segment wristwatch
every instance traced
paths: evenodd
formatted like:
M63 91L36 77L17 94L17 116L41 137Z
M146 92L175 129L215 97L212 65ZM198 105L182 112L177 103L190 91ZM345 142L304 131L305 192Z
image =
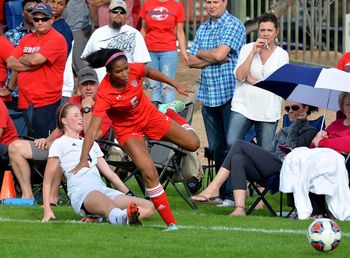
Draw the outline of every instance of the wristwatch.
M84 107L83 109L83 113L87 113L91 112L92 108L91 110L91 107Z

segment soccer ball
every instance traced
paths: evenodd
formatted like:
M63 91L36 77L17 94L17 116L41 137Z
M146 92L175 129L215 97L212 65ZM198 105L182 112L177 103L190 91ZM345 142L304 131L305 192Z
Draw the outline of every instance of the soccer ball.
M341 232L340 228L337 223L330 219L323 218L315 220L311 223L308 229L308 235L309 241L312 247L317 250L327 252L333 250L339 246L341 237Z

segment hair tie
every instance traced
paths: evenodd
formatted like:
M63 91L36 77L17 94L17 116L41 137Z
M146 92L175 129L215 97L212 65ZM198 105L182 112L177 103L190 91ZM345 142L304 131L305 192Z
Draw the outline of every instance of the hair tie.
M111 56L110 56L108 60L106 61L105 66L106 66L114 59L119 56L125 56L125 55L122 51L120 52L115 53Z

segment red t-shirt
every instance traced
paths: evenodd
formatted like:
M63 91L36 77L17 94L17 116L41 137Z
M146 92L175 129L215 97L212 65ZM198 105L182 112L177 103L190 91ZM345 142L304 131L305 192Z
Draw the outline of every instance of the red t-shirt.
M102 120L102 122L99 129L103 134L103 137L104 139L108 137L109 131L112 125L112 121L109 119L107 115L105 115ZM82 99L81 96L77 95L78 96L74 96L70 98L69 98L67 102L69 103L76 104L81 108L81 103ZM80 135L83 137L84 137L84 131L82 131Z
M103 118L107 114L114 126L118 128L118 133L123 134L123 128L127 128L139 124L148 119L148 114L150 110L154 105L150 102L149 98L142 92L142 80L145 75L145 63L133 63L129 65L130 73L128 83L124 90L118 90L111 85L108 74L106 75L99 86L96 98L96 101L93 107L93 115Z
M19 101L18 105L20 109L26 109L31 102L35 108L52 104L57 102L62 96L63 77L68 49L67 44L63 36L54 29L50 29L48 33L39 37L38 37L36 33L27 34L21 39L13 54L16 58L29 54L38 53L42 54L47 60L39 69L23 72L19 72L17 77L19 96Z
M3 144L8 145L14 141L14 140L18 139L18 135L15 127L10 116L6 107L2 100L0 100L0 128L4 129L2 134L0 137L0 143Z
M339 118L341 119L337 119L326 128L326 130L328 134L328 138L326 139L322 139L319 143L319 147L325 147L330 148L339 152L343 152L350 153L350 126L346 126L343 124L344 120L344 118Z
M4 87L7 77L7 65L6 61L9 56L10 56L14 49L14 47L10 41L4 36L0 36L0 44L1 48L0 55L0 88ZM12 98L10 93L10 95L6 97L0 97L3 101L11 101Z
M184 9L181 3L175 2L174 0L170 0L166 2L161 2L157 0L146 0L142 6L140 12L140 17L145 20L146 26L146 33L145 40L148 50L153 51L167 51L176 50L176 25L179 23L184 23L185 19L185 14Z
M337 68L344 71L349 72L350 72L350 52L347 53L343 55L343 56L338 63L336 67Z

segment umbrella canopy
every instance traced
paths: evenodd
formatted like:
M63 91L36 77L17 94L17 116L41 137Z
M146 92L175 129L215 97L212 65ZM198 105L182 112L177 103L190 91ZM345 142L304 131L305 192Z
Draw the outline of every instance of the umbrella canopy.
M338 101L338 96L342 91L346 91L350 92L350 74L334 68L326 68L293 64L286 64L278 69L265 79L255 84L256 86L274 93L285 99L306 104L328 109L335 111L339 110Z

